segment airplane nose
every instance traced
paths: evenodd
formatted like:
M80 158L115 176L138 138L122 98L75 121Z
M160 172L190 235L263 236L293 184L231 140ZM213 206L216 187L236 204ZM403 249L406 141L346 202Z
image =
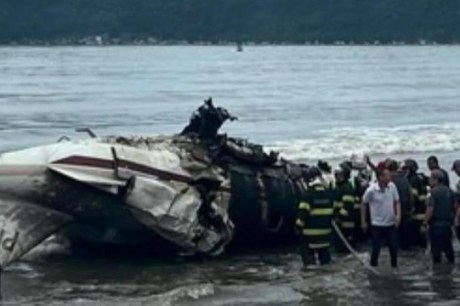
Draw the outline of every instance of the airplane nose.
M40 160L40 155L33 159L34 152L31 150L23 150L19 151L4 153L0 154L0 194L7 195L13 195L21 197L27 194L32 188L34 183L41 178L46 170L47 165Z

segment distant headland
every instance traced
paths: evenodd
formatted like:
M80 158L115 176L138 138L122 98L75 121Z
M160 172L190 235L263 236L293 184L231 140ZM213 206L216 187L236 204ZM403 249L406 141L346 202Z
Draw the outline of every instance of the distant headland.
M235 45L239 43L263 45L283 44L296 45L406 45L460 44L460 0L419 0L415 1L395 0L364 1L360 0L212 0L100 0L96 1L88 0L3 0L0 6L0 44L5 45Z

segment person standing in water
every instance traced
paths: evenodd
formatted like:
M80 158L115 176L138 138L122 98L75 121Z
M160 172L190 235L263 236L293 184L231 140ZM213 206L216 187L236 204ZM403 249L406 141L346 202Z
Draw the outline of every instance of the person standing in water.
M354 232L355 226L355 191L350 181L350 170L347 165L342 164L334 171L335 179L334 193L335 201L334 206L338 209L344 209L347 213L339 222L340 229L350 245L355 246ZM349 253L346 247L340 239L335 239L335 246L338 252L343 253Z
M298 208L298 217L296 221L296 226L300 236L300 248L302 260L305 267L315 264L317 255L321 265L325 265L331 262L330 248L332 233L332 221L334 217L334 199L332 191L329 184L324 179L320 171L317 167L309 167L308 174L307 188L303 193L301 201Z
M415 242L410 235L411 229L412 219L411 221L413 206L413 202L414 198L412 194L411 184L406 176L406 173L399 170L399 167L397 161L390 159L386 162L386 167L389 171L391 175L391 180L395 185L397 189L399 197L399 201L401 206L401 222L398 228L399 244L400 248L404 250L410 250L412 246Z
M416 161L412 159L405 159L403 168L405 171L408 179L410 183L413 201L413 207L408 235L413 244L418 247L423 248L427 248L427 242L426 235L421 232L422 225L425 218L427 194L428 192L428 178L423 174L418 172L418 165Z
M442 171L439 169L432 171L430 178L431 191L427 203L427 208L423 228L424 233L428 230L431 244L432 261L434 265L441 263L441 257L443 251L449 261L452 265L455 261L452 241L452 227L454 223L458 224L458 217L457 213L458 202L454 193L451 189L444 185L444 175Z
M363 243L367 242L368 238L368 233L363 233L361 225L361 217L360 215L362 199L365 192L371 183L373 174L372 170L364 169L360 169L354 179L355 197L355 210L354 214L355 218L355 225L354 236L355 242L359 243Z
M368 229L368 226L366 217L368 208L370 211L372 249L370 264L374 267L378 265L382 240L386 240L389 247L392 268L397 268L398 237L398 233L397 229L401 221L401 207L399 199L399 195L395 184L391 182L391 174L387 169L381 168L377 170L377 182L370 185L367 189L363 197L361 208L361 220L362 228L365 233Z
M460 160L455 160L452 166L452 171L454 171L456 175L460 178L460 164ZM455 192L457 197L457 200L460 204L460 179L459 179L457 183L455 188ZM455 225L456 229L456 235L458 240L460 241L460 224L457 224ZM458 213L460 213L460 207L458 210Z

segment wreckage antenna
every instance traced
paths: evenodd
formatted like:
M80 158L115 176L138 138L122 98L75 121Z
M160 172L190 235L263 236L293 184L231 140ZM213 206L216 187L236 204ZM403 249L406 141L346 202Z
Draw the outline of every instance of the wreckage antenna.
M89 134L92 138L96 138L97 137L95 133L89 128L78 128L74 130L77 132L85 132Z
M214 107L213 102L213 101L212 97L208 97L208 98L204 100L205 105L207 105L211 107Z
M64 140L67 141L71 141L71 139L67 136L64 136L60 137L57 141L58 143L64 141Z

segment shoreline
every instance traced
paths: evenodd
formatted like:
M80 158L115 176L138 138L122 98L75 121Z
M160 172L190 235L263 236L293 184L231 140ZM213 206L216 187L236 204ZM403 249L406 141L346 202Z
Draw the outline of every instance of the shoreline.
M193 41L191 42L183 40L159 40L154 38L136 39L106 38L102 36L90 36L82 38L68 38L44 40L38 39L27 39L0 41L0 47L12 47L16 46L21 47L55 47L62 47L66 46L70 47L91 46L183 46L274 46L365 46L456 46L460 45L460 41L440 42L421 39L414 41L379 41L379 40L360 42L336 40L338 41L322 42L317 40L311 41L306 41L302 43L298 42L276 42L263 41L259 42L251 41L244 42L234 41Z

